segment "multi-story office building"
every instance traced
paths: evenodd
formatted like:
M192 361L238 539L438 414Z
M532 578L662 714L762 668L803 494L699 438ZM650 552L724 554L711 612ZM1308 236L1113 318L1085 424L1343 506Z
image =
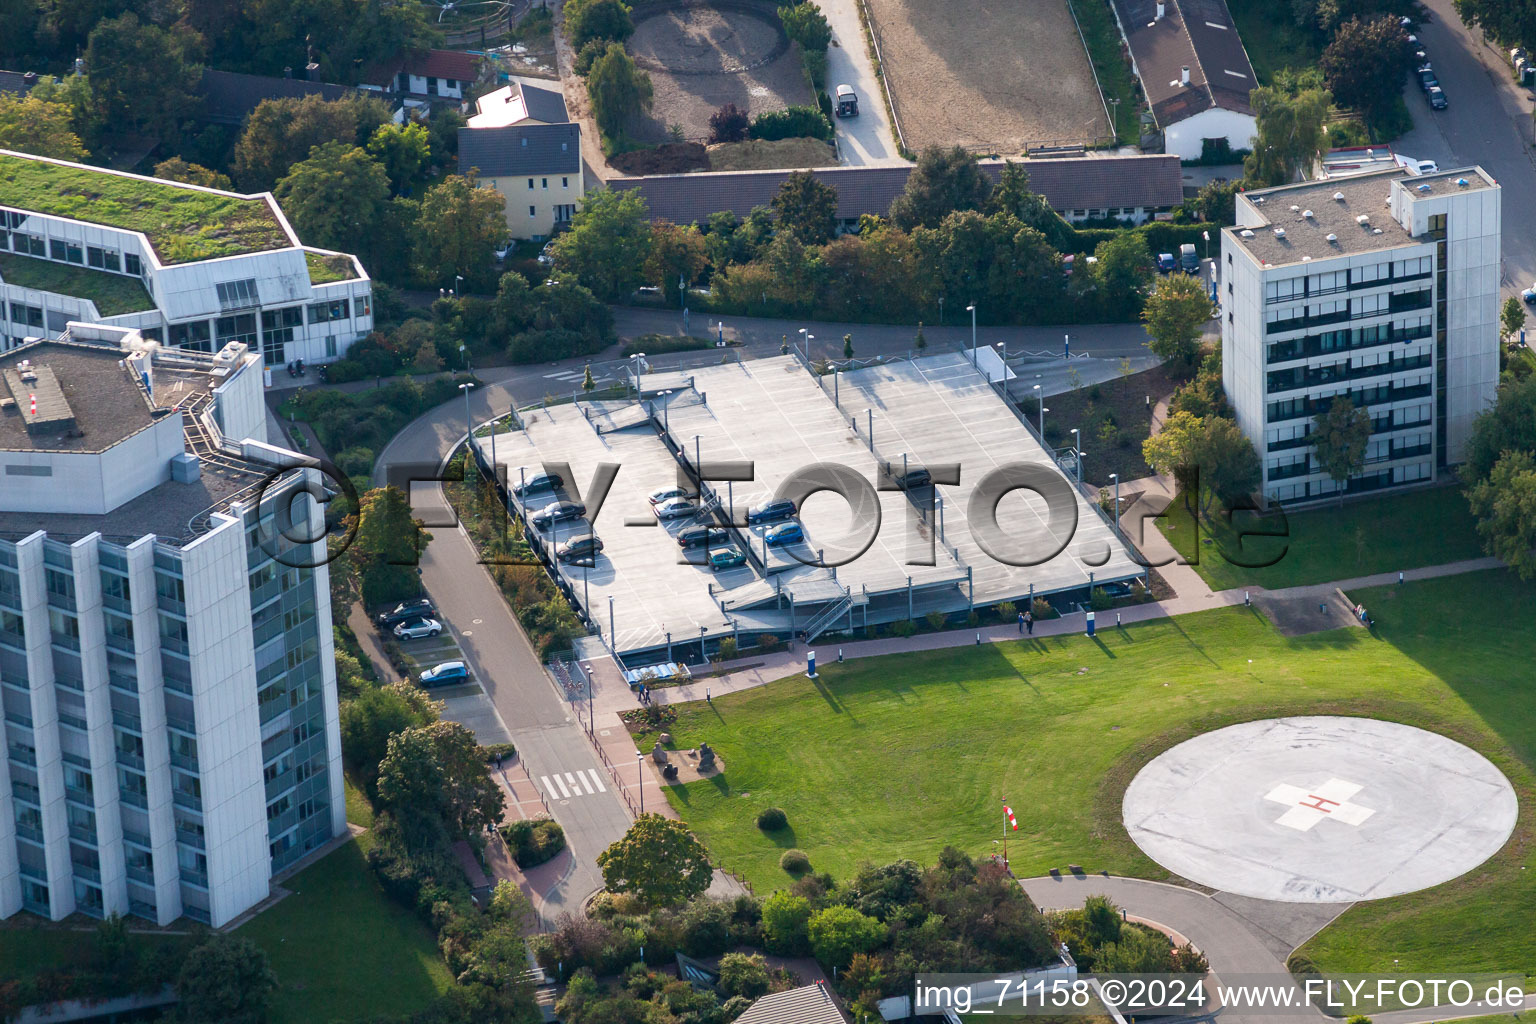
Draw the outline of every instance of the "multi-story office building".
M303 246L271 194L245 195L0 150L0 353L31 338L58 336L71 321L136 329L146 338L179 348L212 353L233 342L261 352L268 367L300 359L313 363L333 360L372 329L371 281L355 256Z
M0 683L5 751L0 760L0 918L25 909L54 920L71 914L134 914L164 924L184 914L218 927L266 898L271 876L346 829L328 579L320 506L294 492L318 487L318 474L297 455L266 443L261 357L237 344L211 355L167 349L125 329L74 324L61 338L17 347L0 361Z
M1339 486L1319 467L1310 437L1316 417L1342 395L1370 414L1373 428L1362 469L1342 485L1347 494L1435 480L1461 459L1473 420L1494 401L1498 377L1500 222L1500 187L1480 167L1421 175L1400 169L1238 194L1235 226L1224 230L1221 275L1223 381L1239 424L1261 455L1264 497L1274 501L1308 501L1338 494Z

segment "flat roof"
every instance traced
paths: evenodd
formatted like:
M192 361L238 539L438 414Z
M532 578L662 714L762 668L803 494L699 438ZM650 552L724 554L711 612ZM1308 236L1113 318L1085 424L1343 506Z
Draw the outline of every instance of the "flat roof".
M1242 194L1238 202L1248 202L1267 223L1248 227L1253 237L1242 237L1243 226L1224 229L1225 236L1251 253L1262 264L1276 266L1301 262L1303 258L1324 259L1390 249L1412 244L1416 241L1395 219L1387 205L1393 181L1409 177L1407 170L1397 168L1345 178L1312 181ZM1369 219L1364 226L1356 220L1362 215ZM1273 229L1282 228L1286 234L1278 237ZM1309 210L1314 214L1310 219L1302 214Z
M245 195L0 149L0 204L22 211L41 213L145 234L162 263L170 265L296 246L267 195Z
M6 352L0 361L8 380L23 360L52 371L62 398L74 412L73 429L28 433L20 409L9 409L0 414L0 451L35 452L49 451L100 452L149 427L159 416L131 371L120 365L126 354L110 348L53 341L45 341ZM189 374L180 393L188 394L209 388L207 374ZM157 386L168 378L178 380L177 371L156 366ZM162 402L169 392L162 389Z
M993 603L1026 594L1032 584L1037 593L1087 586L1092 572L1095 582L1129 578L1144 571L1081 490L1069 487L1076 501L1076 523L1070 533L1058 534L1047 528L1046 500L1028 491L1014 491L997 505L997 523L1006 537L1042 554L1066 542L1059 554L1036 566L1013 566L997 560L983 550L967 517L978 484L991 472L1009 464L1023 462L1051 467L1066 480L1054 460L963 354L948 353L845 372L840 386L842 407L848 414L864 419L864 410L873 409L876 450L897 464L905 452L909 465L960 465L960 485L939 487L944 504L942 541L954 551L959 562L972 568L976 603Z

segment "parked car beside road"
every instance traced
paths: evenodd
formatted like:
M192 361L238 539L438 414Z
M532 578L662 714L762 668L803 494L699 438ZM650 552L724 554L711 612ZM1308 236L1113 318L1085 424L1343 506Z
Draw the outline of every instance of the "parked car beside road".
M376 616L375 622L382 629L389 629L399 624L434 615L436 610L432 602L424 598L398 604L392 608Z
M396 625L393 631L395 637L404 640L410 640L438 636L442 631L442 625L438 620L431 618L423 618L408 622L403 622Z
M468 678L468 672L467 665L460 660L443 663L422 672L419 678L420 685L425 688L462 682L466 682Z

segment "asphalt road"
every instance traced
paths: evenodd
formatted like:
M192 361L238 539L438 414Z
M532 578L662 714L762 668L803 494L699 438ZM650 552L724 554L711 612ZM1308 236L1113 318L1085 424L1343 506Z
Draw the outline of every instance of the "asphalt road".
M824 0L822 8L833 31L834 41L828 52L827 92L835 99L837 85L844 84L851 86L857 94L860 112L857 118L834 118L837 133L840 163L845 166L893 165L907 162L897 153L895 140L885 102L882 82L875 72L858 13L859 0Z
M1418 27L1417 34L1450 102L1447 111L1432 111L1415 79L1407 85L1407 102L1416 127L1393 143L1394 151L1414 158L1435 160L1441 169L1479 164L1503 185L1503 256L1502 283L1506 294L1515 294L1536 280L1536 204L1530 200L1536 193L1536 163L1531 146L1533 135L1531 92L1514 84L1509 64L1483 40L1481 29L1469 29L1456 14L1452 0L1424 0L1434 18Z

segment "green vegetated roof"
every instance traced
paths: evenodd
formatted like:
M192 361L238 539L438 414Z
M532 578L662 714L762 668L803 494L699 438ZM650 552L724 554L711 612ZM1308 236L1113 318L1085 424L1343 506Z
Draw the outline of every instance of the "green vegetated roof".
M93 301L101 317L109 317L154 309L154 301L138 278L26 256L0 252L0 276L5 283Z
M292 244L275 212L265 200L204 191L171 182L116 175L89 168L0 153L0 204L146 234L162 264L177 264L281 248Z
M320 253L306 250L305 257L312 285L319 285L354 279L357 277L351 258L344 255Z

